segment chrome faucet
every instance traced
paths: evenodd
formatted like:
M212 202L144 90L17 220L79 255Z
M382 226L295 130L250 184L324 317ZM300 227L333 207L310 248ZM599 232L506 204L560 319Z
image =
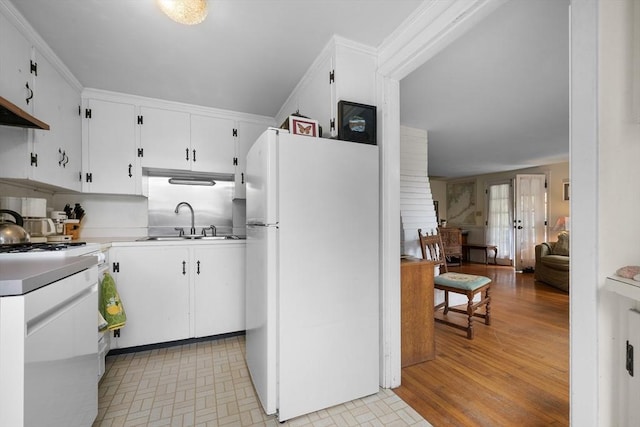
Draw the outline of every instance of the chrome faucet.
M195 235L196 233L194 215L194 211L192 207L189 203L185 202L180 202L176 207L174 212L177 214L179 213L179 209L183 206L187 206L190 210L191 214L191 224L190 233L191 235Z
M217 232L216 231L216 227L213 225L211 225L211 226L207 228L203 227L201 232L202 236L206 237L207 235L207 229L211 229L212 231L212 236L216 236Z

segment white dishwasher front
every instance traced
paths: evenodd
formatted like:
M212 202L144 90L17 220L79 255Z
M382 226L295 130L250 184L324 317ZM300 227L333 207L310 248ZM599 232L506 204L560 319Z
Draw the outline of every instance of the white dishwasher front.
M97 401L98 379L96 373L96 360L98 351L96 339L96 310L98 298L97 267L93 266L22 295L2 299L1 319L7 320L9 313L12 320L23 319L11 329L11 334L6 333L8 328L3 329L3 345L12 342L15 354L15 372L11 373L13 390L18 396L9 397L10 392L2 386L0 392L3 398L16 399L13 406L5 406L0 417L0 424L5 425L33 427L59 426L72 427L91 426L97 414ZM9 356L4 352L3 357L6 363Z

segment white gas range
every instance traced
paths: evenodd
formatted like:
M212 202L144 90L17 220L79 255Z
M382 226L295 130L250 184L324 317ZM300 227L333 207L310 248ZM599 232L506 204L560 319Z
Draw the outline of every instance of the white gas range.
M98 287L98 258L87 255L100 253L100 245L63 242L52 244L38 243L0 247L0 425L23 426L42 426L46 425L83 426L91 425L97 414L97 397L98 379L96 361L98 357L97 327Z

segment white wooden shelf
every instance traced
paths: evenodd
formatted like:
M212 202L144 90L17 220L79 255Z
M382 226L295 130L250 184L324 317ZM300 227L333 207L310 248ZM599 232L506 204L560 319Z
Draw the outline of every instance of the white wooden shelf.
M640 301L640 281L625 278L618 276L611 276L606 278L604 289L618 294L625 297Z

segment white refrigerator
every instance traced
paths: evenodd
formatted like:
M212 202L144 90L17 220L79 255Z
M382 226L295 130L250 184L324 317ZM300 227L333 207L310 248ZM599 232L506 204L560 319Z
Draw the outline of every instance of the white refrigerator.
M269 128L254 144L247 155L246 186L247 231L246 318L246 359L253 383L265 412L276 415L282 421L379 392L379 221L378 146L294 135L282 130Z

